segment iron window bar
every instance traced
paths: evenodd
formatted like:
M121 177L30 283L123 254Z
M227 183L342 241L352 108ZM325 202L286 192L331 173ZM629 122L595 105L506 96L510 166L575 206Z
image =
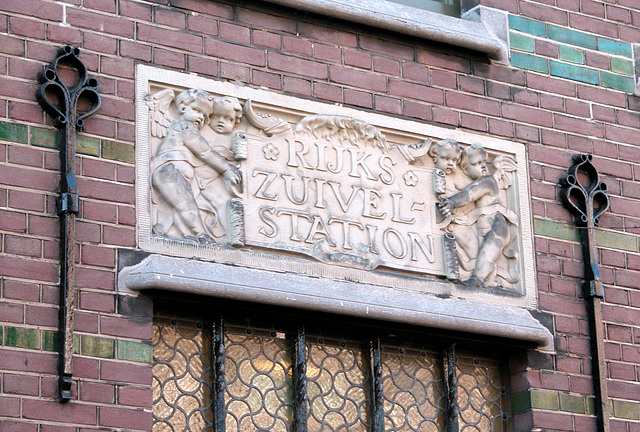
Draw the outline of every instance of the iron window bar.
M292 432L307 432L308 409L307 398L307 369L306 330L305 325L298 325L291 333L293 337L292 364L293 414ZM221 315L216 318L211 327L211 366L213 382L211 389L211 397L215 432L225 432L226 427L225 392L226 388L225 373L225 361L226 357L225 342L225 324L224 319ZM384 409L383 376L381 340L379 336L372 336L369 341L368 346L371 424L371 432L384 432ZM458 395L457 362L454 343L443 350L441 354L446 406L445 428L446 432L458 432L460 409L458 403Z

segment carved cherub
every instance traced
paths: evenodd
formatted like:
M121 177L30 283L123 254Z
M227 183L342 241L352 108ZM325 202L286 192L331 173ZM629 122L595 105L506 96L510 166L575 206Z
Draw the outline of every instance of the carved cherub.
M468 185L458 192L438 203L439 210L446 216L452 216L452 224L467 226L475 226L478 243L474 266L470 278L463 283L472 286L484 287L495 275L497 262L501 255L513 259L514 250L512 244L515 237L515 228L518 224L518 216L501 202L501 191L507 189L511 184L512 176L516 168L516 162L513 158L506 156L497 156L493 161L494 172L490 174L487 165L487 152L480 144L473 144L463 150L461 166L466 175L472 180ZM472 203L476 205L469 212L461 215L453 213L455 209L460 209ZM507 276L511 283L516 275L512 274ZM467 240L457 238L460 243Z
M207 92L195 89L184 90L174 98L173 90L167 89L145 98L150 110L152 136L162 139L151 159L150 170L152 189L152 200L156 207L153 229L154 234L176 236L204 243L213 243L212 230L215 220L205 224L202 214L205 209L217 214L215 209L200 193L204 189L202 176L206 173L209 177L208 182L221 178L219 181L231 185L239 185L242 181L240 171L214 150L201 133L202 128L209 122L209 117L213 110L213 97Z

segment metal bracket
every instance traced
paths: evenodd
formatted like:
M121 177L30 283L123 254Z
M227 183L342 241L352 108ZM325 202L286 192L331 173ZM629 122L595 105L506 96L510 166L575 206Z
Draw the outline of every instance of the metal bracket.
M61 403L71 400L73 369L72 359L73 353L73 338L75 298L74 288L75 274L75 218L79 210L79 199L75 174L76 152L76 131L82 129L85 119L96 111L101 106L101 99L97 90L98 80L88 77L86 67L79 58L80 49L66 45L58 50L57 57L37 76L41 84L35 96L42 108L52 117L54 126L65 132L61 148L61 192L58 213L60 217L61 233L61 287L59 337L60 354L59 361L59 396ZM57 71L61 65L70 66L78 74L78 80L75 86L70 89L59 76ZM78 101L86 110L78 111Z
M599 224L599 218L609 207L610 202L606 184L600 181L599 173L592 163L593 158L592 154L583 154L574 158L574 164L562 182L563 189L561 195L565 206L574 216L580 230L585 264L585 280L583 284L584 295L588 302L589 319L591 335L593 376L597 399L596 408L598 416L598 431L603 432L608 432L610 428L608 397L607 378L604 349L604 331L602 319L601 304L604 294L604 289L601 274L599 268L596 241L596 228Z

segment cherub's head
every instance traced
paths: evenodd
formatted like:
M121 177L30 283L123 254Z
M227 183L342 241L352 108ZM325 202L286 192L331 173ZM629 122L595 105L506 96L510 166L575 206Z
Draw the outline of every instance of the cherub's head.
M183 90L175 99L174 103L178 111L180 119L195 123L200 130L206 123L213 108L213 97L208 93L204 91L196 89Z
M235 126L239 123L242 116L242 106L237 98L228 96L223 96L214 99L213 106L213 110L210 119L211 128L216 132L222 134L230 134L233 130Z
M464 149L462 156L461 165L467 175L474 180L478 179L488 174L486 163L487 161L487 152L481 144L474 143Z
M433 143L429 149L428 154L432 159L435 167L443 171L447 174L451 174L456 170L463 151L461 146L456 140L450 139L444 139Z

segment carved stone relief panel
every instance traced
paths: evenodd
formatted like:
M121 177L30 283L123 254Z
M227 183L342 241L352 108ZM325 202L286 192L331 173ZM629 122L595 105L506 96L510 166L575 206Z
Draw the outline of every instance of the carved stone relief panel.
M498 303L502 302L531 307L535 301L526 157L524 146L496 139L279 95L273 93L140 66L138 70L138 151L139 245L146 250L272 270L357 281Z

